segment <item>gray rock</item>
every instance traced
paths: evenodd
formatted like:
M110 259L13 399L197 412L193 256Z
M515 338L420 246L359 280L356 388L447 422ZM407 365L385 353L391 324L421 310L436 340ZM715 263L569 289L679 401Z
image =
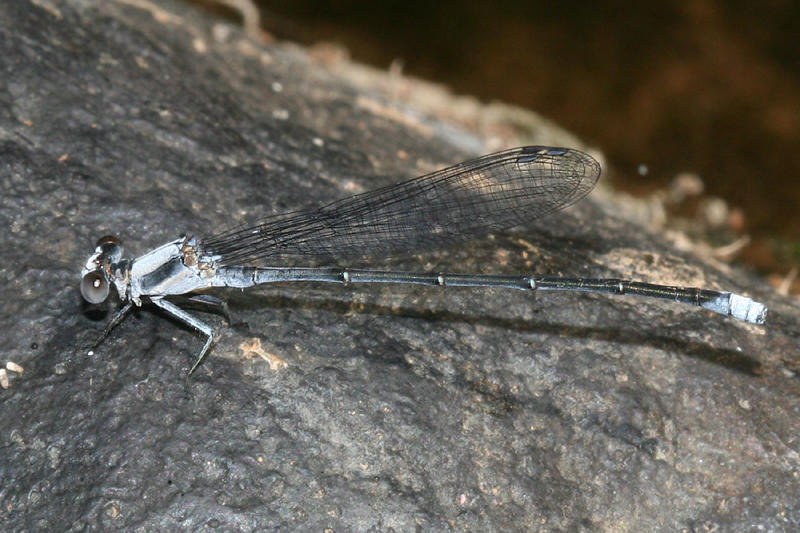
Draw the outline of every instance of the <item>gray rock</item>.
M198 234L259 216L322 203L464 159L482 149L480 137L399 105L332 72L296 46L259 44L235 29L167 1L6 0L0 4L0 197L1 354L25 369L9 373L10 387L0 391L0 520L8 531L136 530L545 531L792 531L800 525L799 305L745 274L708 267L591 199L546 221L455 250L370 264L443 270L620 277L735 290L770 306L766 327L751 326L679 304L587 294L532 295L523 292L286 285L223 293L236 319L230 328L216 315L202 315L222 333L209 358L191 379L185 374L203 339L146 306L117 328L98 349L86 354L114 307L94 309L82 303L78 289L80 268L100 235L116 234L138 255L185 232Z

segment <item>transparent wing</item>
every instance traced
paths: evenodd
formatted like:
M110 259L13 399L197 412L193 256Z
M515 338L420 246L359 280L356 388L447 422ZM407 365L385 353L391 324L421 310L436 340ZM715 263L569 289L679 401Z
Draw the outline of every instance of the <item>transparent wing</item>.
M483 156L413 179L333 202L320 208L267 217L251 225L240 226L201 240L202 253L218 257L218 263L224 265L251 264L280 257L339 258L404 254L431 248L448 246L538 219L576 202L592 190L601 172L599 163L589 155L573 149L536 146L527 146Z

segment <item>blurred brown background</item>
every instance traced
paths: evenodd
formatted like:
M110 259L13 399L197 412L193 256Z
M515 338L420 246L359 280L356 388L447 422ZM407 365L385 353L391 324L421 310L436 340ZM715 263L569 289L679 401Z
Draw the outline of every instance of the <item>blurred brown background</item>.
M800 141L800 3L783 0L757 2L710 0L646 2L501 2L415 1L360 2L349 0L254 0L260 11L262 30L273 37L312 45L324 41L343 43L355 60L384 68L399 59L405 73L444 83L456 92L516 104L536 111L565 126L605 152L612 170L605 174L617 187L642 196L667 188L680 173L693 173L704 183L704 197L723 197L728 208L721 225L698 232L713 246L724 246L746 235L751 239L731 256L766 275L777 285L800 266ZM690 228L705 218L693 210L703 204L702 197L670 207ZM198 2L232 18L240 17L241 10L219 7L219 3L242 4L239 0L206 0ZM796 281L791 292L800 292Z

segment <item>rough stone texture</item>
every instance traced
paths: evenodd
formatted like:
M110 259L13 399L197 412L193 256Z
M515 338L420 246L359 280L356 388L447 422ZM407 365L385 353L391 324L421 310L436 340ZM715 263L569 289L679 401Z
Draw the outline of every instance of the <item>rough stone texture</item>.
M79 270L99 235L119 234L135 255L176 236L337 198L454 162L485 149L479 137L410 109L337 75L294 46L260 44L230 27L169 2L82 0L4 0L0 5L0 251L2 358L25 367L0 394L0 520L7 531L129 530L484 531L792 531L800 527L799 306L743 273L713 268L675 249L592 199L544 223L451 251L392 263L440 269L627 277L732 289L764 301L772 308L767 327L750 326L681 305L594 295L532 295L520 292L321 286L281 286L226 294L236 319L229 329L216 315L203 315L223 333L209 358L192 379L185 372L202 342L199 336L146 307L127 320L90 356L85 347L97 336L109 314L83 306L78 289ZM259 339L264 356L243 357L243 344Z

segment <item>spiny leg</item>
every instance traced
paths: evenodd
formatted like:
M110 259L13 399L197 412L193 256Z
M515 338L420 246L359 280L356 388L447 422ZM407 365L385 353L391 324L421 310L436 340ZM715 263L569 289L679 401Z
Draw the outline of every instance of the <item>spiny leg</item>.
M223 315L229 326L232 324L232 318L226 301L207 294L195 294L186 298L186 300L192 302L204 305Z
M95 350L102 342L118 324L122 322L134 305L132 301L128 301L123 307L119 309L107 324L102 333L92 345L90 349Z
M197 319L177 306L166 300L162 299L151 299L152 303L161 308L170 315L188 325L196 329L207 336L207 340L200 352L196 361L189 371L190 376L194 372L203 360L207 353L214 339L213 331L211 327Z

